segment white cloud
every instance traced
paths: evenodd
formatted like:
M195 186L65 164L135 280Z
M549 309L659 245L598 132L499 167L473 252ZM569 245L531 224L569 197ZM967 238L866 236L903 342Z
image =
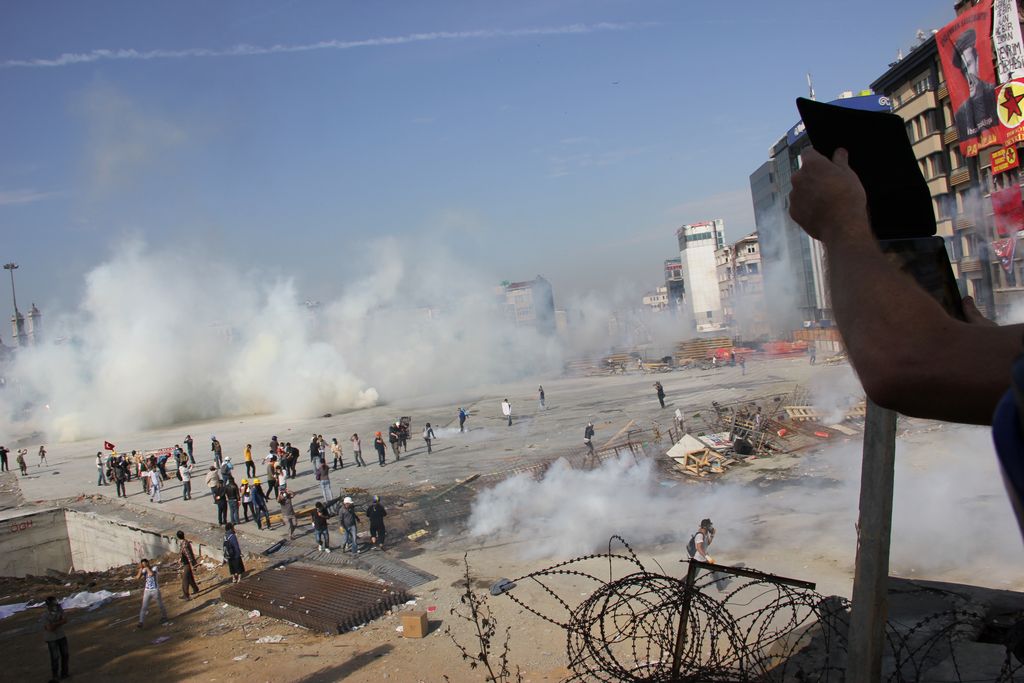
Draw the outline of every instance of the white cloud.
M9 206L33 203L51 198L57 194L53 192L45 192L32 189L16 189L12 190L0 190L0 206Z
M559 26L516 29L486 29L467 31L450 31L428 32L354 40L332 40L296 45L279 44L264 46L241 44L225 48L189 48L177 50L158 49L154 50L118 49L101 48L79 53L65 53L53 58L10 59L0 63L0 68L41 67L59 67L93 62L118 60L141 61L160 59L176 59L253 56L325 50L345 50L368 47L382 47L424 42L498 38L510 38L575 35L609 31L621 31L649 27L651 23L622 23L603 22L591 24L575 24Z

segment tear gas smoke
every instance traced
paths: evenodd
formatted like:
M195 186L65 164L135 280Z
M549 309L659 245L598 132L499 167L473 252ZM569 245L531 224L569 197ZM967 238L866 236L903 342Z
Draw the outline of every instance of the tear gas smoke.
M712 517L718 530L713 551L724 563L742 561L765 570L764 556L772 552L828 562L852 570L855 549L861 444L853 442L837 445L799 459L791 473L768 484L731 482L663 485L649 458L635 465L631 457L606 461L599 470L571 470L563 460L551 467L539 482L521 474L481 493L474 504L469 526L473 535L521 542L523 558L556 560L606 549L609 536L619 534L636 547L652 543L673 542L684 555L684 546L702 518ZM1024 557L1014 517L1003 489L987 429L947 427L901 439L898 443L891 568L894 574L949 578L989 584L1020 584L1016 571ZM743 470L729 474L736 480Z
M499 306L493 282L439 253L405 249L385 240L371 251L388 254L368 277L344 289L335 301L312 311L302 305L291 280L275 279L263 272L244 273L188 253L148 250L137 242L124 247L87 275L82 302L72 314L51 315L44 344L20 350L4 370L7 386L0 394L0 432L9 438L37 430L52 440L72 440L220 416L265 413L297 417L364 407L387 400L509 381L560 368L562 351L554 337L514 324Z

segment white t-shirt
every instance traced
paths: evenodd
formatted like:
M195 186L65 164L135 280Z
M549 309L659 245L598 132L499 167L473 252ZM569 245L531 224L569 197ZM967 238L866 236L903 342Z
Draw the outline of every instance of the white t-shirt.
M181 465L178 469L181 476L182 481L190 481L191 477L191 468L185 465Z
M502 412L504 416L509 416L511 413L511 407L510 403L506 402L502 402Z
M704 532L698 531L694 537L695 550L694 559L703 562L707 562L707 557L700 550L700 546L703 545L706 551L708 543L705 540Z

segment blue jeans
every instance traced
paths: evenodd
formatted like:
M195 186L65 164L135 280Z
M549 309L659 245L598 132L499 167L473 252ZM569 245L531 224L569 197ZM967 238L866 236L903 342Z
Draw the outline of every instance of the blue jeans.
M237 525L239 522L239 504L237 500L230 500L229 498L228 505L230 514L230 518L232 523Z
M329 480L322 480L319 482L322 489L322 493L325 503L328 503L333 497L330 482Z
M353 526L347 529L344 529L345 539L344 544L351 545L352 554L358 554L357 527Z
M262 530L261 521L261 515L265 517L266 525L269 530L271 526L270 515L265 505L254 505L255 511L255 520L258 528ZM237 514L237 508L236 510L236 516Z
M98 468L98 476L97 485L106 485L107 483L104 472L102 468Z
M316 541L318 546L322 546L326 549L329 549L329 530L327 529L320 530L319 528L315 530Z

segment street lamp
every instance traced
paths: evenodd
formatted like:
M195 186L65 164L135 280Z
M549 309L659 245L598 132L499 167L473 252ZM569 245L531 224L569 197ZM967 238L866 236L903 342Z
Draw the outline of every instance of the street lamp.
M14 281L14 272L19 266L15 263L12 262L4 264L3 268L10 272L12 287L12 296L14 305L15 317L19 317L19 314L16 301L16 297Z

